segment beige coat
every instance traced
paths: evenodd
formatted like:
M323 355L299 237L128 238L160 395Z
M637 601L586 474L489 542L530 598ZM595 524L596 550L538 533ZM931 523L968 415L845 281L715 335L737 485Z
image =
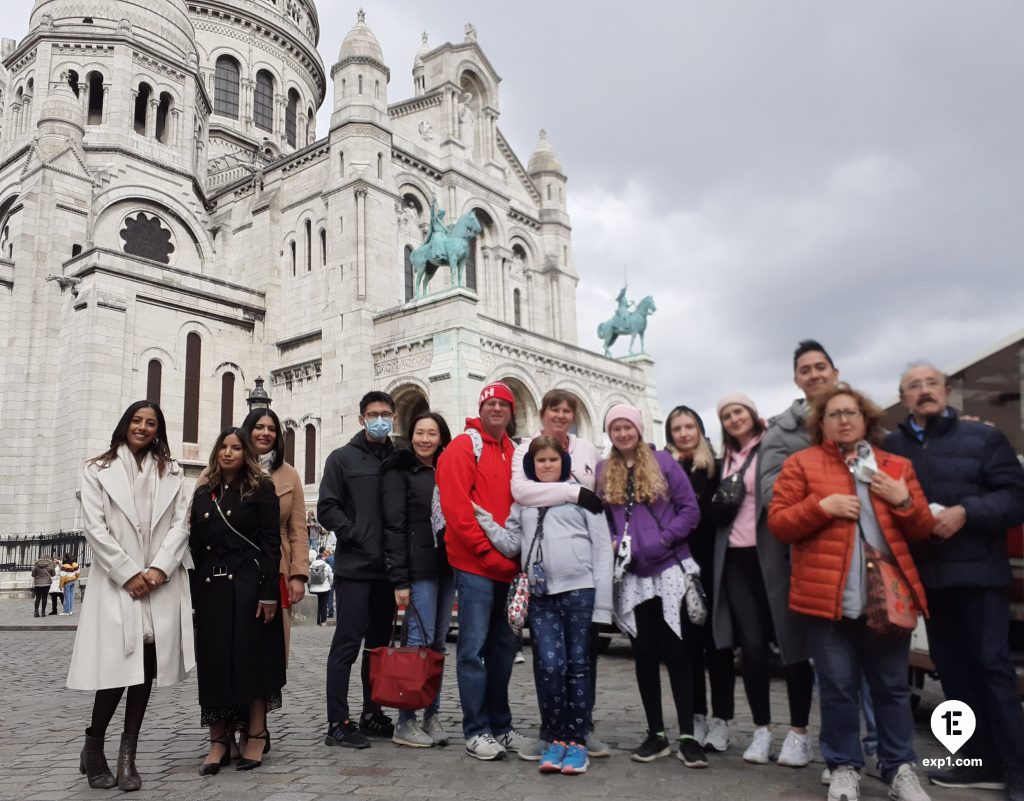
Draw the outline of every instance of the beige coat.
M169 581L150 594L157 659L157 686L170 686L183 680L195 664L190 591L187 571L192 565L188 547L188 498L182 487L183 472L178 464L171 462L163 477L159 477L152 505L150 549L144 554L132 487L121 463L115 458L106 468L92 463L84 471L81 488L84 533L93 553L88 594L83 602L67 683L68 688L90 690L131 686L144 682L142 603L132 599L122 584L149 566L164 571Z
M307 580L309 575L309 541L305 517L305 504L302 481L295 468L285 462L270 475L274 483L280 506L281 557L280 572L287 579L298 577Z

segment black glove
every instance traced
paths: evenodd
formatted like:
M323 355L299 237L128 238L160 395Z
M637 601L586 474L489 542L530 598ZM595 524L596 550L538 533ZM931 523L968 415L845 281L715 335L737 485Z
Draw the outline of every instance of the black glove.
M587 511L596 514L601 514L605 511L603 504L599 497L592 491L584 487L580 487L577 504Z

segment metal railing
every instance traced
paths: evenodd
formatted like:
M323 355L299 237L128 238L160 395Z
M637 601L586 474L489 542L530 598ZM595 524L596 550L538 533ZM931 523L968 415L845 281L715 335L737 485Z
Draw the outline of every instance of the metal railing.
M47 557L55 553L61 560L67 555L73 556L82 567L90 566L92 558L92 551L81 530L62 530L56 533L0 536L0 572L15 572L31 570L34 563L41 557Z

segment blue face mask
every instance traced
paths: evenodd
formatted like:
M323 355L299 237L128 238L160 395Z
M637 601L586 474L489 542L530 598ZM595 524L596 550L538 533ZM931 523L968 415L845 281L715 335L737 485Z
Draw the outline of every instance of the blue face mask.
M366 427L367 431L374 439L381 440L385 439L392 432L393 420L386 420L379 417L374 419L366 420Z

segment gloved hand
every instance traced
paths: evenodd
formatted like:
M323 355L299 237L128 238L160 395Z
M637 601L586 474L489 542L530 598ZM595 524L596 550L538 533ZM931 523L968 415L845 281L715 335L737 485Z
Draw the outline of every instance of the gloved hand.
M587 511L596 514L601 514L605 511L603 504L599 497L592 491L584 487L580 487L577 504Z

